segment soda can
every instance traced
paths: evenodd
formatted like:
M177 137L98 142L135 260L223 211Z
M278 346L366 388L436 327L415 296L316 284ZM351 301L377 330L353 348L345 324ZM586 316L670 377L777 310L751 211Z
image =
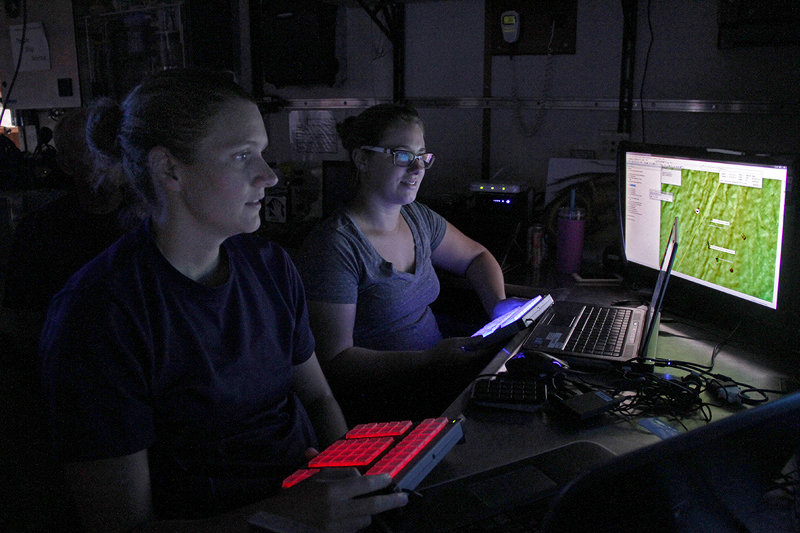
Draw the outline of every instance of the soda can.
M544 225L536 223L528 228L528 232L529 236L528 240L530 248L529 261L530 266L534 268L540 268L542 264L544 255Z

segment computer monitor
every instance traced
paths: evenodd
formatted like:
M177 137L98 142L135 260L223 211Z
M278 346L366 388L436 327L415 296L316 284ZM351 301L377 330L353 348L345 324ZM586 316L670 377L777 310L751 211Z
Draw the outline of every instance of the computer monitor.
M675 217L680 221L682 246L674 265L672 277L692 284L684 293L697 296L693 304L709 301L712 296L716 304L743 305L751 309L777 310L784 302L785 278L788 273L786 258L790 244L788 192L792 166L788 159L725 150L691 147L622 143L618 153L623 251L629 269L656 269Z

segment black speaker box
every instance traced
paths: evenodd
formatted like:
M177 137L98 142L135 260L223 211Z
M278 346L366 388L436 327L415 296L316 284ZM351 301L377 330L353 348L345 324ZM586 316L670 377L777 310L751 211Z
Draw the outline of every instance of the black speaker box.
M263 48L255 51L261 58L264 81L278 87L290 85L302 86L315 85L333 85L338 69L338 62L336 58L336 21L338 7L327 2L308 0L279 0L261 3L261 26L263 34L255 37Z
M473 192L466 210L458 219L457 227L468 236L486 246L500 263L525 261L527 235L531 219L533 196L531 189L524 189L517 192Z

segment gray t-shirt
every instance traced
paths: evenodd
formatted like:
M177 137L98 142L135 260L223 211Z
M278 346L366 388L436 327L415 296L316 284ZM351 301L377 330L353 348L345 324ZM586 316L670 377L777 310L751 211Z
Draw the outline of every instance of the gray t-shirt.
M383 259L345 210L338 211L322 222L309 234L296 261L304 283L308 300L332 303L357 304L353 336L355 346L378 350L417 350L429 348L443 338L429 305L439 296L440 285L430 258L432 252L443 240L446 230L446 220L424 205L415 202L402 207L401 212L411 230L415 246L415 271L411 273L397 271L392 264Z

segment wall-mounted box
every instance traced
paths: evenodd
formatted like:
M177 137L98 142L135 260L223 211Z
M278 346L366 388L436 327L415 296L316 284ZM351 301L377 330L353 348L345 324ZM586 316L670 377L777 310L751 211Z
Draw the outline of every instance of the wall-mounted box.
M6 3L6 9L0 9L0 86L6 107L13 110L62 108L77 107L81 105L72 0L53 0L46 2L26 2L27 15L21 10L9 9L10 3ZM18 64L20 68L14 81L14 75ZM18 60L20 52L23 60Z
M492 55L531 55L576 54L577 12L577 0L486 0L485 21ZM517 14L519 30L516 42L506 42L502 25L502 14L512 12Z
M800 45L800 4L794 0L772 0L757 2L746 0L721 0L718 6L718 48L723 49L746 47L788 45Z

